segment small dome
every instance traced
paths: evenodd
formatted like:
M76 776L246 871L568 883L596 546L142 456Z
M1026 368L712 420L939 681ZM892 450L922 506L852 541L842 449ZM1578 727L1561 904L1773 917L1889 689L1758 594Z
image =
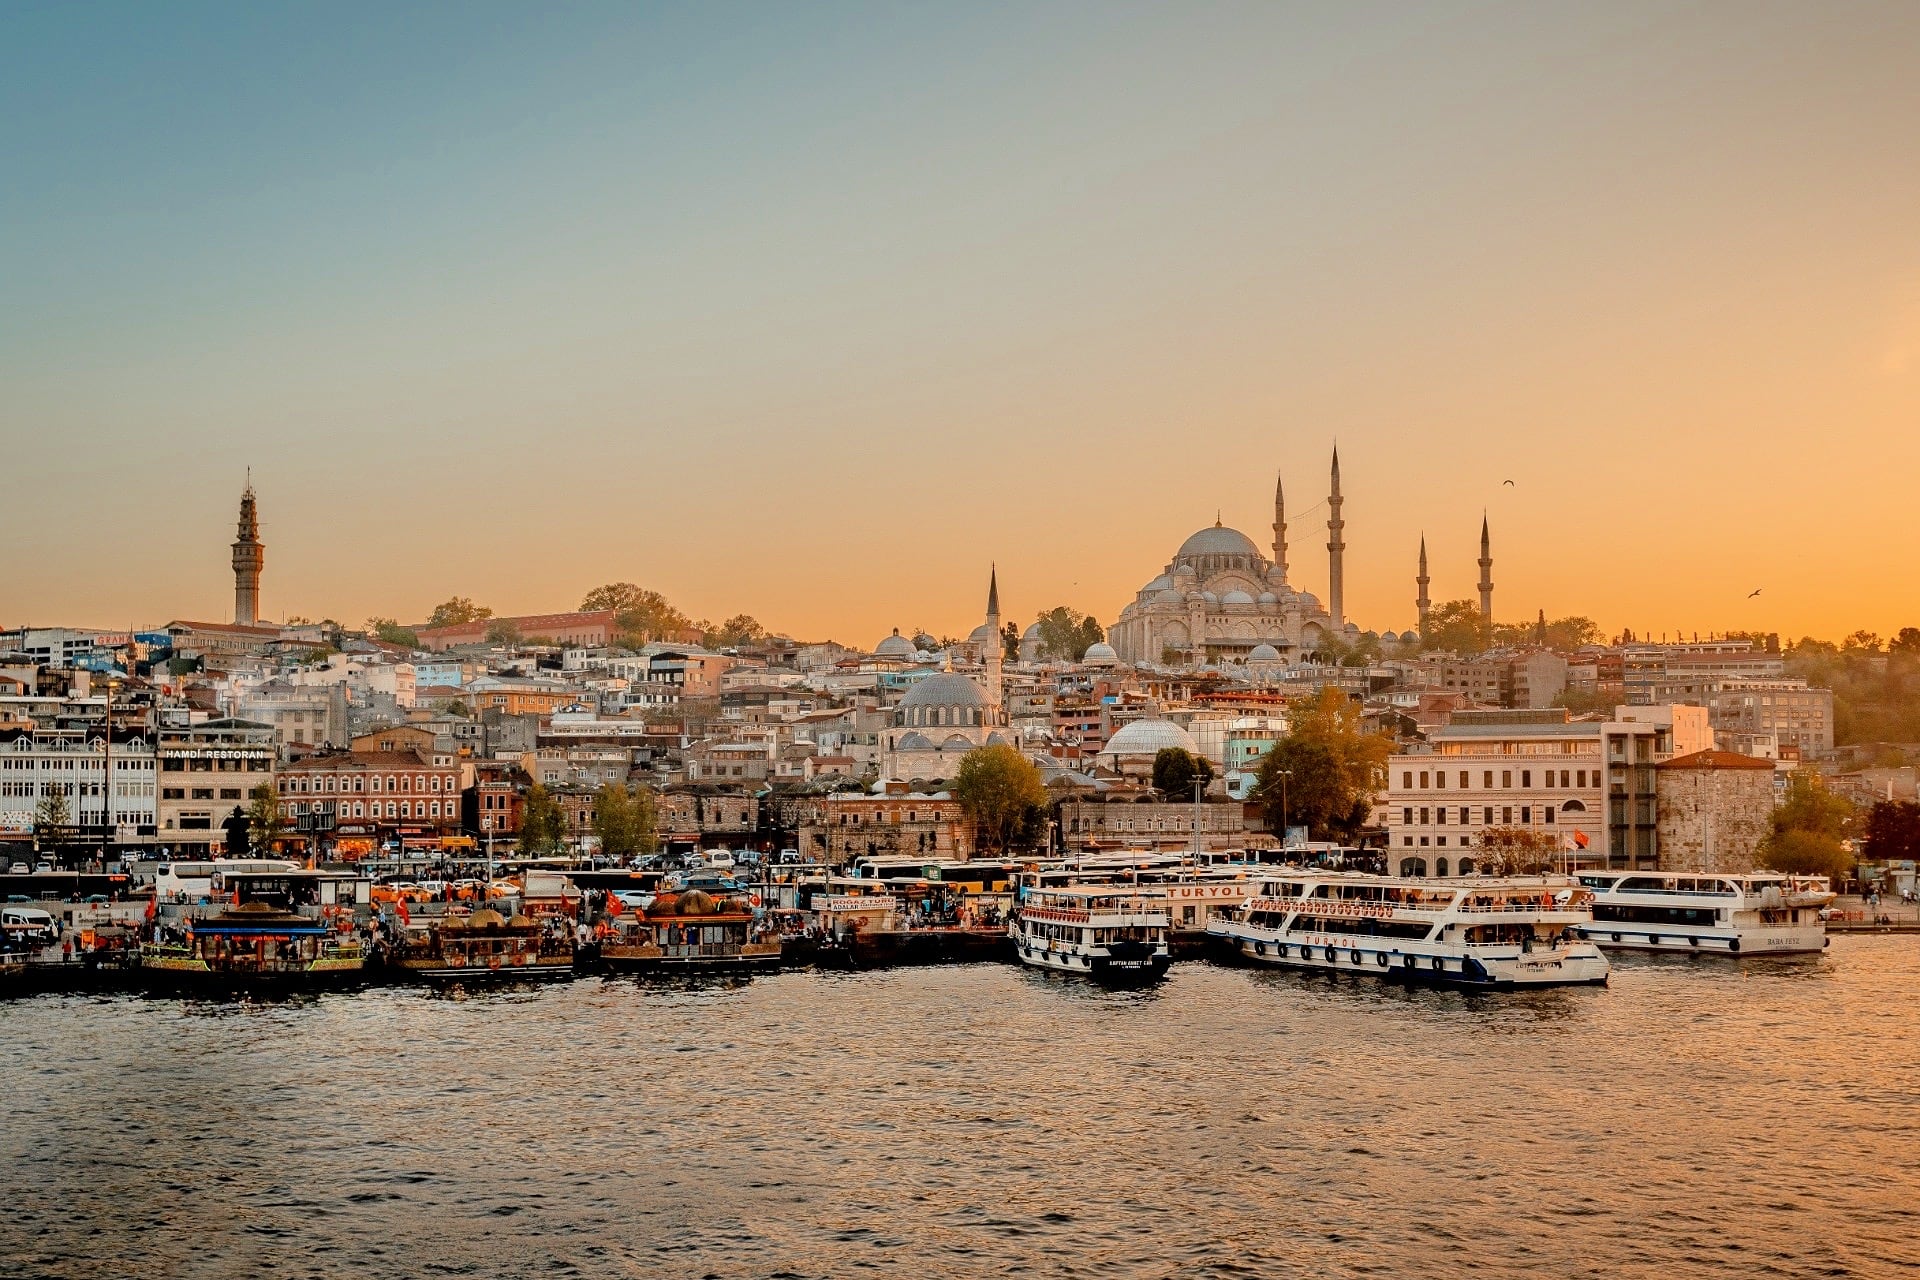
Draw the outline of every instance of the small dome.
M1280 655L1277 649L1270 644L1262 643L1257 645L1249 652L1247 660L1251 662L1280 662Z
M959 751L964 753L973 749L975 744L963 735L953 733L941 745L941 751Z
M1210 605L1218 605L1220 602L1219 598L1215 593L1208 591L1204 591L1200 593L1202 601Z
M506 923L506 919L497 911L490 908L482 908L471 913L465 920L465 927L473 929L495 927Z
M968 638L968 643L978 645L992 642L995 637L994 631L984 621L971 631Z
M1193 738L1185 730L1165 719L1151 718L1130 722L1117 731L1100 752L1101 756L1152 756L1162 748L1177 747L1197 754L1197 746Z
M1221 603L1227 605L1242 605L1249 606L1254 604L1254 598L1248 593L1242 590L1235 589L1227 592L1219 599Z
M1276 605L1280 602L1278 597L1273 591L1265 591L1260 594L1257 602L1262 605Z
M1173 587L1172 579L1167 575L1163 573L1148 583L1141 589L1144 594L1168 589Z
M926 736L916 731L911 731L898 740L895 749L899 751L925 751L933 749L933 744Z
M1003 733L999 731L994 731L988 735L987 741L987 745L998 745L1011 746L1015 744Z
M900 635L899 629L895 628L890 636L883 639L873 651L876 656L912 657L915 651L913 643Z
M966 676L948 672L942 672L924 677L915 683L898 705L902 708L933 706L985 707L986 703L985 695L977 684Z
M711 914L716 910L717 904L712 896L701 890L694 889L680 895L676 905L677 913L684 915L692 915Z
M1118 663L1119 659L1117 652L1111 645L1104 642L1098 642L1088 647L1081 661L1088 665L1106 665Z
M1033 640L1038 641L1041 637L1041 629L1039 623L1036 622L1029 625L1022 634L1022 640Z
M1176 559L1192 557L1225 555L1257 557L1259 553L1254 543L1242 532L1219 525L1198 530L1185 540L1176 554Z

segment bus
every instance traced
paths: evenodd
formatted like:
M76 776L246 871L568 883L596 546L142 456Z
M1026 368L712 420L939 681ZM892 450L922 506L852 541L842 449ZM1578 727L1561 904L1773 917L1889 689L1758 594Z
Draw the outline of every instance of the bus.
M299 869L296 863L280 860L229 859L210 861L177 861L160 864L156 871L155 888L156 900L163 902L196 902L226 891L224 877L230 873L259 874L290 872Z

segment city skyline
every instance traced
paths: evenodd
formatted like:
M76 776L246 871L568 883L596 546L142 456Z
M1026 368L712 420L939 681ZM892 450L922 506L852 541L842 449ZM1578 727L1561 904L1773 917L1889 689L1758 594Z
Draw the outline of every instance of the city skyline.
M714 620L744 610L776 630L866 647L897 625L965 635L992 562L1012 620L1064 603L1108 623L1184 537L1218 519L1262 542L1274 469L1289 480L1297 583L1325 597L1323 460L1337 440L1345 470L1346 614L1366 629L1414 627L1417 556L1425 536L1435 602L1474 598L1480 516L1490 520L1503 620L1585 613L1611 635L1756 630L1829 638L1920 621L1900 479L1920 457L1920 176L1905 159L1919 107L1920 16L1908 8L1442 9L1388 30L1336 10L771 11L746 24L699 12L583 8L538 19L504 7L367 16L348 30L317 11L246 15L208 8L11 13L0 49L0 137L20 163L0 206L0 268L17 303L0 323L0 411L16 476L0 622L118 626L229 615L234 500L251 465L268 549L262 615L416 620L456 593L511 613L569 608L602 582L632 580Z

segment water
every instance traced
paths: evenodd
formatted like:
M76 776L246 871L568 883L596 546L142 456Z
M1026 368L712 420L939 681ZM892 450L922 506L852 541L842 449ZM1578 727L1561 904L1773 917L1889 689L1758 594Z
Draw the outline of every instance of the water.
M1123 994L1000 965L845 975L790 973L737 985L651 986L599 981L458 999L402 988L282 1004L201 1004L134 998L43 998L0 1005L0 1169L7 1171L0 1268L7 1276L782 1276L1039 1274L1069 1276L1919 1276L1920 1089L1920 938L1838 937L1825 958L1776 962L1620 961L1611 987L1499 997L1411 991L1351 978L1304 977L1183 963L1157 991Z

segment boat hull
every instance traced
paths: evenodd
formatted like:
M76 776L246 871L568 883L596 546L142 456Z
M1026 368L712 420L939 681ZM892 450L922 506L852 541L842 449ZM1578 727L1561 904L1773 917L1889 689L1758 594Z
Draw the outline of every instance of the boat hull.
M1688 954L1738 956L1812 954L1821 952L1829 945L1824 925L1789 925L1743 929L1654 926L1625 922L1600 921L1583 930L1584 936L1604 950L1624 950Z
M782 947L777 943L758 943L724 951L684 954L650 945L603 945L597 961L602 969L617 973L663 973L748 972L777 970L782 964Z
M200 961L169 960L145 963L126 971L137 986L156 993L221 995L282 994L354 989L368 983L370 976L362 961L319 961L306 968L262 971L211 967Z
M854 932L847 943L848 960L856 968L882 968L907 965L930 965L1004 961L1014 957L1013 942L1004 929L957 929L860 930Z
M571 958L541 959L535 963L494 966L467 965L443 965L417 960L402 960L394 963L390 969L397 977L433 984L455 984L540 982L570 979L576 973Z
M1109 985L1142 985L1157 982L1165 977L1171 965L1171 954L1165 950L1156 950L1139 955L1117 956L1051 948L1041 941L1015 938L1013 942L1016 958L1025 966L1049 971L1074 974Z
M1474 955L1419 948L1417 944L1383 947L1373 938L1305 943L1223 929L1213 934L1218 952L1251 964L1304 971L1345 973L1406 983L1480 990L1520 990L1560 986L1599 985L1606 983L1610 969L1597 947L1585 945L1507 955Z

